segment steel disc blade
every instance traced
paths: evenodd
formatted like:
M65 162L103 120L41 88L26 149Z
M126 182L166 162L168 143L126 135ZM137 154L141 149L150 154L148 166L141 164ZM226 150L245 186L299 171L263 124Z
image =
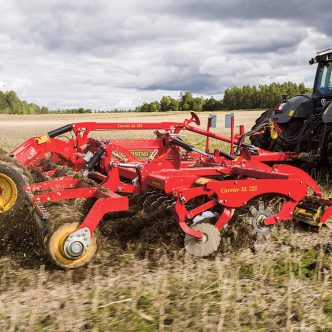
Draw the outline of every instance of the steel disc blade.
M199 257L205 257L210 255L216 251L220 245L221 237L219 230L213 225L208 223L203 223L195 225L191 228L195 230L203 233L206 241L201 241L187 234L186 234L184 242L185 243L185 247L188 253L194 256Z

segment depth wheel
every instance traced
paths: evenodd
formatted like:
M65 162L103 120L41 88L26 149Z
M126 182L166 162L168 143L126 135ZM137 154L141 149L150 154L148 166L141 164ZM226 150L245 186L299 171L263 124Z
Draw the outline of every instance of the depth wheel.
M0 221L4 221L8 220L8 217L11 217L24 206L25 194L23 188L25 186L25 182L21 173L11 166L4 163L0 163Z
M203 233L204 235L202 239L198 239L187 234L185 236L184 243L186 251L190 254L197 257L205 257L210 255L215 252L218 248L220 244L221 238L220 232L214 225L207 223L201 223L192 227L193 230L199 231Z
M98 248L98 231L95 231L88 247L82 255L77 258L69 258L65 253L64 246L69 234L73 232L79 227L79 223L67 223L63 224L56 229L46 240L45 244L47 253L54 264L63 269L72 269L80 267L85 265L96 255Z

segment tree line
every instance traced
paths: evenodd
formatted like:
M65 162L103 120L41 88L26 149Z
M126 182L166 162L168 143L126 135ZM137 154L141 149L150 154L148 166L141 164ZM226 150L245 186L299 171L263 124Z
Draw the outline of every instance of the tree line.
M47 114L49 111L47 107L41 107L36 104L23 101L19 99L14 91L12 91L4 92L0 91L0 113L3 114L21 114L19 115L26 114Z
M251 86L247 85L240 87L233 87L225 90L223 99L218 100L212 96L208 98L198 97L194 97L191 92L180 93L179 98L177 99L167 96L163 96L160 101L154 101L150 103L144 103L133 110L137 112L157 112L180 111L209 111L226 110L249 109L259 109L271 108L278 104L285 98L290 98L297 95L307 93L311 93L312 89L307 87L302 83L284 82L286 83L272 83L268 85Z
M58 113L73 114L90 113L95 112L90 109L80 108L62 109L50 110L44 106L40 107L40 106L34 103L29 103L25 101L20 99L14 91L4 92L0 91L0 114L17 114L21 115L38 114Z
M297 95L305 93L311 93L312 89L307 87L302 83L298 84L291 82L284 83L272 83L267 85L251 86L247 85L240 87L233 87L225 90L223 99L217 99L212 96L208 98L194 96L191 92L181 92L177 99L170 96L163 96L160 101L154 101L149 103L145 102L133 109L128 110L118 109L113 109L106 112L120 112L126 111L137 112L160 112L183 111L207 111L209 112L221 110L252 109L262 108L263 109L272 107L279 103L283 98L290 98ZM58 113L77 114L86 113L105 112L82 108L78 108L50 110L44 106L41 107L35 104L20 100L14 91L4 92L0 91L0 114L37 114Z

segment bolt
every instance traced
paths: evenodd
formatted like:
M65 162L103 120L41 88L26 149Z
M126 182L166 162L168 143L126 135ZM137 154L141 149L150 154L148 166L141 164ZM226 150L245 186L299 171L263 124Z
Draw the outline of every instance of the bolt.
M221 204L223 203L223 200L218 200L218 203Z
M188 213L186 217L188 218L186 219L190 219L191 217L190 213Z
M224 200L225 203L227 203L227 200Z
M289 191L288 195L291 196L291 193Z
M202 244L206 242L208 238L207 237L204 233L202 237L203 238L199 238L195 241L198 243Z
M49 197L47 197L47 201L50 201L52 199Z
M121 191L122 189L121 185L120 187L119 185L117 188L117 191Z

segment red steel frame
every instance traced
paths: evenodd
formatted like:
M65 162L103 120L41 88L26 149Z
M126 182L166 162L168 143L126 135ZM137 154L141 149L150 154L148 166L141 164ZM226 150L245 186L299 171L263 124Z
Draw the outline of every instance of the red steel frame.
M70 124L68 131L72 131L75 135L66 141L55 136L48 135L30 138L12 152L12 156L28 167L34 167L44 173L46 177L56 175L56 169L45 169L40 160L48 156L51 163L71 167L75 172L85 168L84 155L87 151L95 152L100 146L104 152L95 170L89 176L99 182L99 187L91 187L82 180L76 179L72 176L56 177L44 182L32 184L26 187L26 191L32 194L30 198L34 205L78 198L95 198L96 201L79 228L89 228L92 234L104 215L111 212L128 210L129 206L128 198L120 193L137 193L152 189L176 199L174 208L179 225L184 232L200 239L203 234L192 229L189 224L193 218L206 210L219 209L220 215L214 226L220 229L232 218L235 209L246 205L252 198L271 193L283 198L283 203L280 211L265 220L266 225L277 223L283 220L291 220L296 206L307 197L308 188L311 188L315 196L326 208L319 221L323 224L332 214L332 200L323 199L319 186L307 173L293 166L278 164L271 166L271 162L290 161L298 156L294 153L285 153L269 152L259 148L258 154L253 154L243 147L240 154L233 159L228 159L220 154L218 150L209 156L193 152L185 152L171 142L172 135L178 135L182 129L232 144L231 149L239 143L239 135L229 138L192 126L192 122L199 126L200 122L195 112L192 117L181 123L175 122L147 123L105 123L87 122ZM90 132L115 130L163 130L163 132L156 131L156 138L147 140L97 140L89 137ZM204 197L206 202L190 211L186 203L198 197ZM218 180L212 177L230 175L232 180ZM134 151L146 151L141 156ZM155 154L154 158L149 158L151 152ZM243 135L243 125L240 131Z

